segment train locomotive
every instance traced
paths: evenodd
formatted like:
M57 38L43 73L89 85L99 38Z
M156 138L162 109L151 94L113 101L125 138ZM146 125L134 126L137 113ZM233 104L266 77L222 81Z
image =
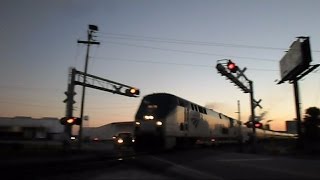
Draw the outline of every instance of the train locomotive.
M135 127L134 131L135 141L134 148L137 150L143 150L147 148L160 149L173 149L171 148L182 146L182 147L196 144L209 145L237 143L239 144L245 143L250 141L252 137L252 129L242 124L242 122L210 109L204 107L174 95L166 93L153 93L155 94L146 95L142 100L135 117ZM282 133L260 129L256 129L256 136L259 140L271 138L293 138L294 134Z

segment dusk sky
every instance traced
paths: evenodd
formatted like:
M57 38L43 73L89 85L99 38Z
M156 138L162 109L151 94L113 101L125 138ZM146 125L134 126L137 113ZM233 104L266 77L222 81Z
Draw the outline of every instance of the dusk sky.
M219 74L216 69L217 59L232 59L241 68L247 67L246 76L254 82L255 100L262 99L261 105L263 109L256 108L256 115L268 111L265 121L272 120L271 129L284 130L285 121L296 118L293 85L286 82L278 86L276 81L280 79L280 71L279 62L297 36L310 36L312 64L320 64L320 24L318 19L320 15L320 1L316 0L160 0L29 0L22 1L14 0L1 0L0 5L1 24L0 29L0 51L1 55L0 78L0 117L29 116L36 118L47 117L63 117L65 113L65 105L63 101L66 97L64 93L67 89L69 67L74 67L80 71L84 70L86 48L85 44L78 44L77 40L86 40L88 25L92 24L100 27L95 38L102 45L91 47L88 73L107 79L140 88L141 94L137 99L87 88L85 113L90 119L83 126L99 126L113 122L132 121L143 96L158 92L171 93L200 105L209 107L237 119L237 100L241 102L241 121L247 121L250 114L250 97ZM302 118L306 109L313 106L320 107L320 71L315 71L299 81ZM76 101L74 115L80 115L81 87L76 87Z

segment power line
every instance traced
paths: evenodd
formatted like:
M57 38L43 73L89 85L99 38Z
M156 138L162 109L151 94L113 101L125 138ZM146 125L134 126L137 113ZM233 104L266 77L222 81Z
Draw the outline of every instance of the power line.
M119 58L109 57L103 58L105 57L93 57L93 59L97 59L109 61L120 61L124 62L141 63L158 64L170 65L185 66L202 67L209 68L213 68L207 65L191 64L176 63L168 62L152 61L141 60L129 59Z
M109 61L120 61L124 62L139 63L159 64L168 65L186 66L199 67L204 68L208 68L212 69L213 67L213 65L198 64L194 64L178 63L167 62L153 61L140 60L132 59L117 58L113 57L91 57L94 59ZM263 71L278 71L280 70L268 69L264 69L250 68L250 70Z
M104 41L104 43L118 44L119 45L129 46L143 48L154 49L163 51L167 51L183 53L196 54L212 56L217 56L226 57L242 59L256 60L270 62L279 62L276 60L272 59L260 58L248 57L240 56L236 56L221 54L217 54L211 53L201 52L186 50L171 49L167 48L162 48L151 46L140 45L125 43L110 41Z
M130 62L131 63L140 63L157 64L168 65L185 66L189 66L203 68L208 68L212 69L213 67L213 65L201 64L196 64L178 63L167 62L157 61L150 61L144 60L130 59L111 57L89 57L91 58L99 60L110 61ZM248 70L257 71L268 71L279 72L280 70L273 69L255 68L250 68L249 66ZM311 73L313 73L320 74L320 71L315 71Z
M163 38L147 36L142 36L126 34L114 33L99 33L107 35L105 36L102 35L102 37L110 38L123 39L127 40L144 41L154 42L165 43L184 44L192 45L211 46L231 47L232 48L247 48L256 49L275 50L285 51L289 48L281 48L273 47L261 46L249 45L239 44L225 43L209 42L199 41L185 40L169 38ZM320 52L320 50L314 50L311 52Z

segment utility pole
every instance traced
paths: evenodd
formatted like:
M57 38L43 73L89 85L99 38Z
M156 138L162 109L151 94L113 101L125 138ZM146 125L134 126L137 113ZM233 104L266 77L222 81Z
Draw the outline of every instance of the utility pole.
M90 46L91 44L96 45L100 45L100 42L93 40L93 33L97 31L98 31L98 27L94 25L89 25L87 33L87 41L82 41L78 40L78 43L85 44L87 44L87 48L85 61L84 74L83 82L85 85L86 81L87 69L88 68L89 52ZM85 93L86 87L84 86L86 85L82 86L82 94L81 105L80 116L81 122L80 124L78 137L79 143L79 147L81 150L82 142L82 137L83 121L84 105L85 97Z
M299 149L303 149L303 142L301 128L301 117L300 106L299 89L298 82L297 80L293 80L294 89L295 101L296 110L297 124L297 132L298 136L297 143L297 148Z
M241 121L241 117L240 104L240 100L238 100L237 103L238 111L236 112L238 115L238 121Z
M256 134L255 121L256 123L255 116L255 110L254 110L256 106L255 105L254 94L253 85L253 81L249 80L250 90L251 90L250 92L250 96L251 112L251 119L252 117L251 121L253 122L252 129L253 137L252 135L253 146L253 150L252 148L253 153L256 153Z

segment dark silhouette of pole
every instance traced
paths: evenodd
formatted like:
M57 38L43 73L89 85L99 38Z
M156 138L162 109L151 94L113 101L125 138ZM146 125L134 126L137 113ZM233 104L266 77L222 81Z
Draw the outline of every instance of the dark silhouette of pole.
M86 81L87 70L88 66L89 54L90 45L93 44L99 45L101 43L99 42L93 41L92 37L93 32L97 31L98 30L97 26L91 25L89 25L89 28L87 36L87 41L78 41L78 43L87 44L86 56L85 61L84 73L83 84L84 84L82 87L82 97L81 104L80 117L81 121L79 129L78 139L79 143L79 148L81 148L82 144L82 136L83 122L84 118L83 120L84 107L85 97L86 85L85 87Z
M303 148L301 128L301 119L300 106L299 89L298 82L297 80L293 80L294 90L295 99L296 111L297 130L298 137L297 142L297 149L301 149Z
M240 100L237 101L237 105L238 111L236 112L238 115L238 121L241 121L241 117L240 104Z
M63 101L66 103L66 108L65 117L73 117L73 104L75 103L74 99L74 95L77 94L74 92L75 86L74 79L75 81L75 71L74 69L70 69L69 76L68 84L68 88L66 92L64 93L67 95L67 99ZM68 124L67 123L64 127L63 147L64 150L68 150L70 146L70 139L72 135L72 125Z
M251 114L252 130L252 149L253 153L256 153L256 136L255 119L255 110L254 110L256 106L255 106L254 102L255 102L254 98L253 81L249 80L250 90L250 94L251 110Z

